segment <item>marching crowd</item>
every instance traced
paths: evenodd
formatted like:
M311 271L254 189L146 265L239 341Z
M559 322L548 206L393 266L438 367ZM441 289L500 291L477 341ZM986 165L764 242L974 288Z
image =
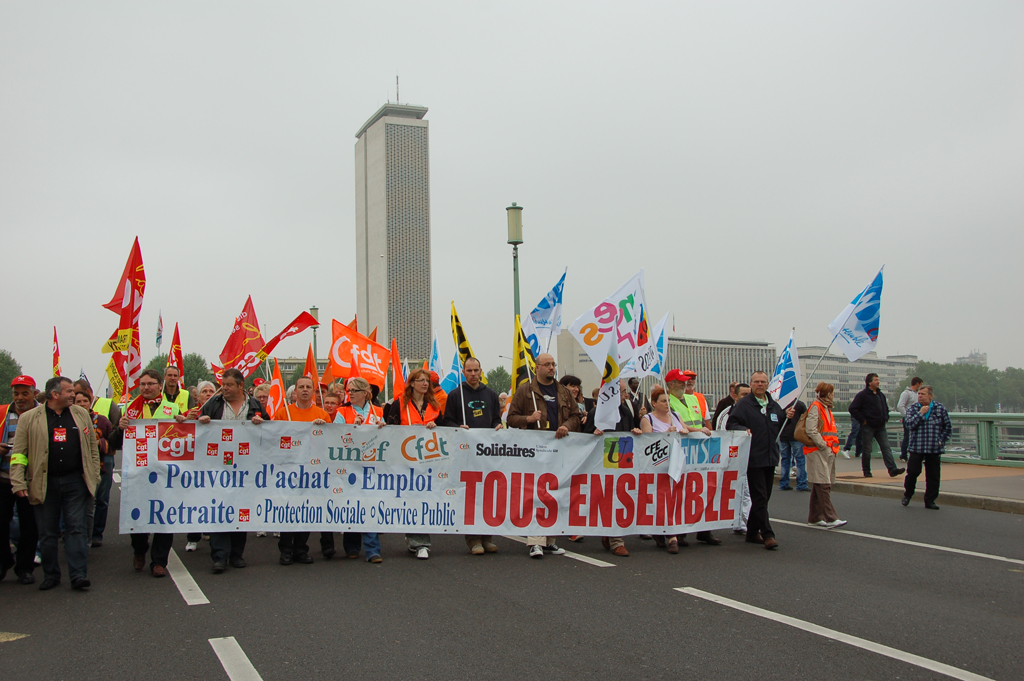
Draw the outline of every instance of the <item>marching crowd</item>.
M90 588L87 568L88 551L103 546L115 458L130 419L112 399L95 397L88 380L48 379L40 392L33 378L23 375L12 380L12 404L0 406L0 580L13 568L19 583L33 585L35 564L42 565L41 591L61 584L57 542L61 536L72 589ZM285 405L270 416L267 407L271 386L258 378L250 394L238 369L225 370L219 387L204 381L193 389L181 390L178 368L143 371L139 381L143 419L250 421L257 425L267 420L436 427L544 430L561 439L571 431L604 435L594 424L596 401L584 398L580 379L567 375L556 380L556 363L549 353L536 358L536 373L510 396L497 394L483 382L480 362L473 357L464 361L464 382L446 395L434 373L420 368L409 373L404 391L382 406L377 387L358 377L321 386L305 375L289 389ZM840 442L832 410L834 386L821 382L809 407L799 400L785 409L768 393L769 375L755 371L746 383L736 382L712 411L696 387L697 373L673 369L645 396L636 379L622 380L617 433L700 432L710 436L712 429L746 430L751 436L748 469L734 531L769 550L779 547L767 512L777 468L781 462L780 490L790 490L790 468L796 468L796 489L810 492L808 523L828 528L843 526L830 500ZM898 401L904 429L901 459L909 459L903 506L909 504L923 466L926 476L925 506L934 510L939 484L939 457L952 432L947 410L933 398L932 390L916 377ZM850 407L854 426L861 430L857 445L865 476L870 476L871 442L877 441L891 476L905 472L894 463L885 428L890 409L873 373ZM149 569L153 577L165 577L174 534L131 534L134 571ZM245 566L246 532L221 532L208 536L214 573ZM308 532L277 532L280 564L312 564ZM382 563L380 540L376 533L342 533L342 547L346 557ZM564 553L552 535L527 538L529 557ZM408 549L420 559L429 559L432 538L425 534L406 534ZM673 554L687 544L685 535L640 536ZM491 536L464 536L473 555L498 552ZM622 537L603 537L604 547L621 558L629 555ZM328 559L337 555L334 534L321 532L321 555ZM185 551L195 551L204 536L188 533ZM695 538L711 546L722 542L706 530Z

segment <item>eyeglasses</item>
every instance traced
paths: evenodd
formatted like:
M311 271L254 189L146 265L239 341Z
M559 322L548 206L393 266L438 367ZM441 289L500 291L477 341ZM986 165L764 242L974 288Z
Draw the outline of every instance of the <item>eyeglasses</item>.
M548 362L546 363L538 364L538 366L551 367L556 367L556 363L554 362Z
M141 387L154 387L160 385L159 383L155 382L140 382L139 385Z

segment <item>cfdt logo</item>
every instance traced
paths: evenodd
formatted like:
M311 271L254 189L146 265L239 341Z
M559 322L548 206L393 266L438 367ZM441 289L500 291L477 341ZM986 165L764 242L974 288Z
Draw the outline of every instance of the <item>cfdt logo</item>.
M633 468L633 438L628 436L613 438L605 438L604 443L604 455L603 464L605 468L619 469L628 468Z
M158 460L167 461L173 461L194 460L195 448L195 423L173 423L158 423Z
M405 439L401 446L401 452L403 457L409 461L423 461L450 456L449 452L445 449L447 442L442 438L438 438L437 433L432 433L430 437L426 438L411 436Z

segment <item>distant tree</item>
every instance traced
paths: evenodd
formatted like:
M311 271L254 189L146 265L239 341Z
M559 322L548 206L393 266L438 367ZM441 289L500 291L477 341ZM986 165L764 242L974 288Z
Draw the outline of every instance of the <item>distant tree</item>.
M10 403L12 396L12 391L10 387L11 381L17 376L23 373L22 367L7 350L0 350L0 404Z
M205 380L214 381L213 375L208 363L204 357L197 353L189 353L184 355L184 372L183 381L186 388L197 385L201 381ZM167 365L167 354L163 353L153 357L147 365L145 369L155 369L162 374Z
M998 404L1003 411L1024 412L1024 369L1010 367L1002 371L994 370L982 366L958 364L943 364L928 362L919 362L913 375L919 376L928 384L932 386L936 399L946 405L951 411L958 407L962 411L994 412ZM912 376L908 376L900 385L900 390L908 386Z
M290 387L290 386L295 384L299 378L301 378L305 373L305 363L299 363L288 378L286 387Z
M504 367L500 365L487 372L486 376L489 387L499 394L502 392L508 392L511 385L511 375Z

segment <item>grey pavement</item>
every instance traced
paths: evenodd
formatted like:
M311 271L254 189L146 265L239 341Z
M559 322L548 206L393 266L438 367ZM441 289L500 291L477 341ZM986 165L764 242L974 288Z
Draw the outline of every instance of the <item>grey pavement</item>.
M778 551L770 552L729 532L718 532L725 544L714 548L693 541L675 557L634 536L625 539L630 558L613 557L594 537L563 547L614 564L606 569L563 557L528 560L524 545L500 537L498 555L470 556L460 536L435 536L431 559L419 562L406 551L400 535L383 536L384 564L377 566L345 558L285 567L277 565L276 540L249 535L246 569L211 575L208 541L195 553L184 554L184 535L177 535L175 549L211 603L188 607L172 581L133 572L128 537L110 534L104 546L90 553L91 592L75 593L67 585L47 593L6 580L0 583L0 631L29 634L26 638L0 643L0 668L5 678L90 679L228 679L208 640L233 635L263 679L312 678L623 678L790 679L794 678L923 679L945 678L931 671L675 591L689 586L886 645L994 679L1019 679L1024 668L1024 565L777 522ZM847 530L1024 560L1024 516L963 508L924 509L919 501L906 508L889 499L837 493L833 498ZM806 520L808 493L774 491L770 508L773 518L801 523Z

